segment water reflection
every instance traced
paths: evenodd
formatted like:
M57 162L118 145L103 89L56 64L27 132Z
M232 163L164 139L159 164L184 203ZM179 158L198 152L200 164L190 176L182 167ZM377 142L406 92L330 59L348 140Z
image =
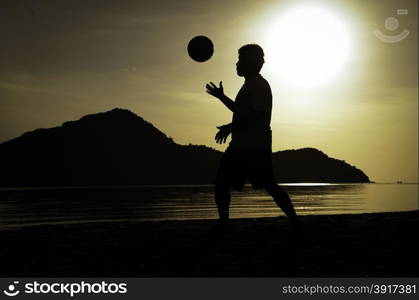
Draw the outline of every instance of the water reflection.
M130 187L94 187L72 188L22 189L0 189L0 227L44 224L83 222L161 220L218 218L213 199L213 186L168 186L162 187L140 186ZM283 186L290 194L298 214L302 215L313 214L332 214L372 212L418 210L418 184L289 184ZM269 195L259 190L254 190L247 185L242 193L232 192L231 218L252 218L277 216L282 214Z

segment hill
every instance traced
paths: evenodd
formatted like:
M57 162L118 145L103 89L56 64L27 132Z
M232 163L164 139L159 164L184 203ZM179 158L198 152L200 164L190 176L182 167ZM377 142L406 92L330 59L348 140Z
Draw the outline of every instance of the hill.
M273 154L273 164L278 179L283 182L317 182L340 183L359 183L370 182L368 176L362 171L342 160L331 158L319 150L312 148L303 148L303 149L279 151Z
M0 162L2 167L0 173L0 187L22 186L61 186L84 185L120 185L143 184L204 184L212 182L222 153L206 146L188 145L179 145L151 124L130 111L118 108L107 112L84 116L80 120L65 122L62 126L46 129L39 129L25 133L19 137L0 144ZM273 161L278 180L282 182L369 182L368 177L360 170L342 161L330 158L319 150L308 148L303 149L273 152Z

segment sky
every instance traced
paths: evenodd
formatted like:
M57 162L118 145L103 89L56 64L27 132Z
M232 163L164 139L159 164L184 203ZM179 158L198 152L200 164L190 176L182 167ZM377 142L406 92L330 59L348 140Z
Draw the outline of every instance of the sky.
M201 144L223 151L227 146L215 144L216 126L231 122L231 113L218 101L205 93L205 83L223 81L225 93L233 99L243 83L243 78L236 76L237 50L244 44L257 43L264 48L266 61L261 73L271 84L274 102L271 127L273 131L273 151L311 147L317 148L331 157L343 160L361 169L373 180L379 182L418 182L418 51L417 0L406 0L264 1L245 0L221 1L182 0L174 1L111 1L1 0L0 93L0 142L14 138L32 129L59 126L65 121L78 119L84 115L110 110L116 107L129 109L151 123L180 144ZM283 62L278 62L278 54L291 43L276 32L278 23L293 9L307 5L322 8L341 21L346 31L325 39L309 31L312 45L301 47L282 56ZM341 64L330 80L318 86L291 86L286 80L294 69L285 69L284 61L294 65L296 52L301 55L299 63L314 53L317 45L328 44L325 51L332 61L342 40L349 41L350 50L345 58L337 58ZM189 40L197 35L206 35L213 41L215 51L211 59L203 63L194 62L187 54L186 48ZM377 29L390 36L409 30L408 36L398 42L388 43L381 40L372 32ZM285 28L299 27L309 30L317 28L317 20L304 23L294 18L294 23ZM390 31L384 22L397 19L399 27ZM323 67L315 68L310 78L321 78ZM397 9L407 9L407 14L397 15ZM303 70L300 76L311 74ZM329 28L341 28L332 24Z

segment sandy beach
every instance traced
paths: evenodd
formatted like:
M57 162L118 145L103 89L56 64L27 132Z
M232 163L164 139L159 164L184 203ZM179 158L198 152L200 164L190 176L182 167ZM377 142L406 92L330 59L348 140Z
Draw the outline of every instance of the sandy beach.
M0 230L1 277L419 277L419 264L417 256L419 229L419 210L409 212L335 215L317 215L300 217L304 227L303 234L296 234L286 218L233 219L231 231L224 235L214 235L211 230L216 220L145 222L86 223L66 225L44 225Z

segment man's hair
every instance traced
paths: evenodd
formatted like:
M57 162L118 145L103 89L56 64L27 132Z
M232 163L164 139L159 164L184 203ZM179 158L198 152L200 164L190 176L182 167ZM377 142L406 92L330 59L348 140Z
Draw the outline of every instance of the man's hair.
M256 44L248 44L243 46L238 50L239 54L254 65L258 72L260 71L264 63L264 53L263 48Z

